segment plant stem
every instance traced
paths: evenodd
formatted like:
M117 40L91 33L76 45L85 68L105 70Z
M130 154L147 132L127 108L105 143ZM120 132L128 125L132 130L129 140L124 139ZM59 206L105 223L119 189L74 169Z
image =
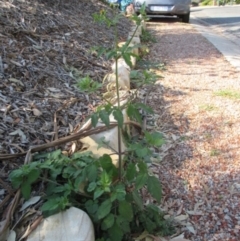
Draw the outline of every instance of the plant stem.
M118 156L119 158L118 177L120 181L122 177L122 154L121 137L121 129L118 124ZM117 100L117 105L120 110L120 95L119 90L118 73L118 54L115 59L115 66L116 82ZM117 27L115 23L114 28L115 34L115 48L117 51L118 45L118 36Z

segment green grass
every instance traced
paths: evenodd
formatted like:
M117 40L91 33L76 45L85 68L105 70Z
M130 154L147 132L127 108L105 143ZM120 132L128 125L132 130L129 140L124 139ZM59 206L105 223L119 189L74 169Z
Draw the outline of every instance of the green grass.
M213 111L219 109L215 106L210 104L206 104L199 106L200 109L206 111Z
M239 92L232 90L219 90L221 91L214 92L214 95L223 97L232 99L236 100L240 100L240 92Z
M210 152L210 156L217 156L221 154L221 152L220 151L216 149L212 149Z

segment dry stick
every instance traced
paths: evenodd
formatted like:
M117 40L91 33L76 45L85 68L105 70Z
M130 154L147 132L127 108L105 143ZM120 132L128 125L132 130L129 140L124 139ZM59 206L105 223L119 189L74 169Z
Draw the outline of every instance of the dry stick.
M46 143L44 144L31 147L30 148L28 152L26 152L15 154L4 154L0 155L0 161L3 160L13 159L19 157L26 155L29 151L32 153L42 151L51 147L53 147L64 144L68 142L72 141L89 136L95 134L101 133L102 132L113 128L117 126L119 124L115 123L110 123L110 125L108 126L100 126L90 130L83 130L75 134L65 137L59 139L51 142L50 143ZM133 125L136 127L141 129L142 128L141 125L133 121L129 121L124 123L126 125Z
M3 226L0 227L0 240L5 240L6 237L4 237L11 222L13 218L13 215L18 204L20 196L20 189L19 189L16 194L9 207L8 208L7 214L6 215L6 219L3 221L5 221L3 225Z

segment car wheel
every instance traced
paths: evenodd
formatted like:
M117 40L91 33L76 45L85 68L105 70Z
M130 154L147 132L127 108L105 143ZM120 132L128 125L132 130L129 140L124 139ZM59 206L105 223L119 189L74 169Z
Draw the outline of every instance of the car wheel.
M189 23L190 17L190 12L184 15L179 16L182 20L182 22L187 23Z

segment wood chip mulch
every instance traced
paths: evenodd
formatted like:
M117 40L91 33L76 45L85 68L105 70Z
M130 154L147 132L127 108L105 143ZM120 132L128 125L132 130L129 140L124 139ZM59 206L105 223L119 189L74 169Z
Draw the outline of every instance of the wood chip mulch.
M8 176L11 170L18 168L25 162L22 158L9 159L6 155L12 156L24 154L32 146L50 143L66 137L72 134L101 101L100 94L96 93L90 96L82 92L76 87L77 81L89 75L93 80L101 82L106 74L110 72L111 61L107 60L103 57L98 57L94 47L103 47L110 48L114 45L115 36L113 28L109 28L104 24L94 22L93 14L106 10L111 18L115 14L110 7L98 0L61 0L57 1L39 0L0 0L0 7L0 216L2 221L7 206L11 201L14 195L8 182ZM124 15L117 26L120 40L126 40L130 28L132 24Z

